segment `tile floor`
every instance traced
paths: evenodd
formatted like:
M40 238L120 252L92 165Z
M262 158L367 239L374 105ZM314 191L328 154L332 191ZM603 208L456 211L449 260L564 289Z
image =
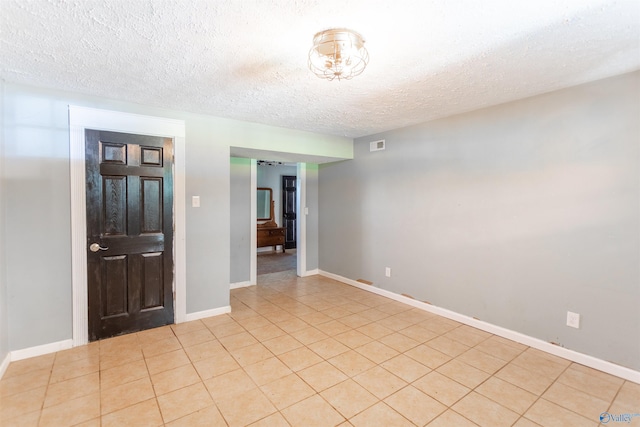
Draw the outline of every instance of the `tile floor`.
M289 272L260 276L259 285L231 291L232 313L115 338L52 354L11 363L0 384L0 426L11 426L248 426L461 426L598 426L600 413L640 413L640 385L580 365L397 302L318 276L300 279ZM640 417L625 425L640 425Z

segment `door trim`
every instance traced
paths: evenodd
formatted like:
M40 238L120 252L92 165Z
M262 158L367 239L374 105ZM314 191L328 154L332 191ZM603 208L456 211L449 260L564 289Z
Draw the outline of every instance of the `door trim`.
M87 259L86 254L86 192L85 169L85 129L92 129L169 137L174 140L174 166L173 170L174 186L173 190L174 232L174 278L173 287L175 308L174 320L177 324L186 320L186 246L185 237L186 233L185 156L185 122L180 120L69 105L71 206L72 304L73 347L88 343Z

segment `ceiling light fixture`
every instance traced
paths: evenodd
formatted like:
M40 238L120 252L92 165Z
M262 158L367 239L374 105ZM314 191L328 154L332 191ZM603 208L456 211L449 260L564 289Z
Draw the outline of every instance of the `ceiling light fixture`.
M342 28L336 28L318 32L313 39L313 46L309 52L309 67L319 78L323 78L331 81L335 79L341 80L344 79L348 80L356 76L361 74L364 70L369 60L368 52L364 46L364 40L360 34L354 31Z

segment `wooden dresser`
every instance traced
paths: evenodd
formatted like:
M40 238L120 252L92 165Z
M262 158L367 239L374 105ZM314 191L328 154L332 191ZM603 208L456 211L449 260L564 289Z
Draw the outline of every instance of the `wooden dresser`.
M282 245L282 252L285 252L285 228L281 227L257 227L257 248L264 247L273 246L275 251L277 249L277 245Z

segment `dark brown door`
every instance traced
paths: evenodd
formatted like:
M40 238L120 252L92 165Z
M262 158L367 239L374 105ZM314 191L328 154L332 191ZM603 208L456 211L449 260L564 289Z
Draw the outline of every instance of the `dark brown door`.
M283 226L285 229L285 249L289 249L296 248L296 223L297 219L296 212L296 176L282 176L282 192L283 206L282 210L283 220Z
M89 130L85 132L86 160L86 181L89 336L90 341L174 323L173 293L173 217L172 140L167 138Z

